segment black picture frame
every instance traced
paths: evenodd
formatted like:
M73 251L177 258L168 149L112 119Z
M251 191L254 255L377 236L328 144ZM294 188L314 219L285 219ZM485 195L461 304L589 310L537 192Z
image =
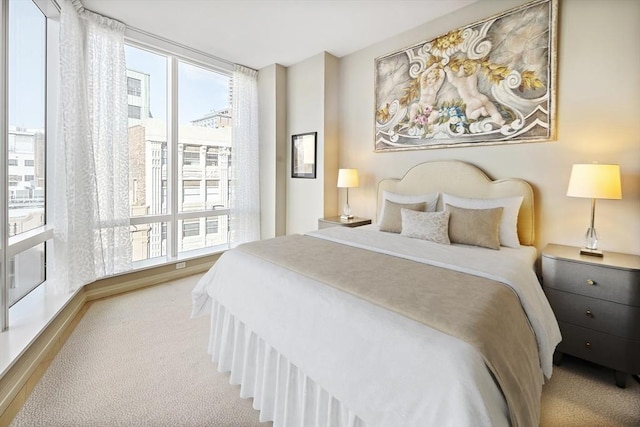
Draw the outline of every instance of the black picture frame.
M310 132L307 133L292 135L291 150L291 178L299 178L316 179L317 141L317 132Z

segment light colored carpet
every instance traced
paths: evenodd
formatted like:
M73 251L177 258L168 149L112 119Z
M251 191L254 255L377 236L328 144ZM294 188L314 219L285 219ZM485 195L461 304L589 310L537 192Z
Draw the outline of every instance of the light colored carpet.
M270 426L272 423L259 423L257 411L253 410L251 399L239 399L239 387L230 385L228 375L218 373L206 353L209 325L209 318L189 319L191 304L190 292L200 275L199 275L93 303L29 397L25 405L13 421L12 426L83 427L142 426L153 427L176 426L211 426L228 427ZM573 358L565 358L563 365L555 368L552 380L544 386L542 404L542 427L567 426L640 426L640 384L630 378L627 389L615 387L612 371Z
M258 423L259 413L252 408L252 400L239 398L239 387L230 385L228 375L218 373L207 352L209 320L206 316L190 320L191 302L190 293L200 275L94 302L53 361L13 422L12 426L46 427L179 426L218 426L222 427L269 426L271 423Z

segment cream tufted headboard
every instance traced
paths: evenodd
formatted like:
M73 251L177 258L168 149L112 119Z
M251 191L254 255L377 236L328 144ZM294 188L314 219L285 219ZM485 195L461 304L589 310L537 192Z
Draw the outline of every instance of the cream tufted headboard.
M534 245L534 208L533 191L530 185L522 179L512 178L493 181L481 170L472 164L454 160L448 161L435 161L422 163L413 167L400 179L384 179L378 183L377 206L376 214L379 214L383 202L382 197L383 191L412 195L428 194L434 192L447 193L461 197L478 198L495 198L519 196L523 196L523 200L518 217L518 237L521 245Z

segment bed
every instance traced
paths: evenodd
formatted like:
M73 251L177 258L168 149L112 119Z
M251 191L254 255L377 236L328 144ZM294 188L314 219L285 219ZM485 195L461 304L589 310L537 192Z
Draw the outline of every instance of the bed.
M527 182L518 179L490 180L481 170L470 164L453 160L422 163L409 170L402 179L383 179L378 186L378 217L375 225L355 228L337 227L242 245L225 253L193 289L193 316L211 314L210 353L220 372L230 372L230 382L240 385L240 397L251 398L263 421L273 421L274 426L374 427L381 426L538 426L542 382L552 374L552 353L561 338L558 325L535 275L533 192ZM451 237L449 244L438 240Z

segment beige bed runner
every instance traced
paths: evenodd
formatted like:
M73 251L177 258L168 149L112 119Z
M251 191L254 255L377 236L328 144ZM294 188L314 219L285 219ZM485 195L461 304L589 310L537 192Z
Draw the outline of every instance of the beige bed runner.
M473 346L484 356L485 362L496 378L507 400L512 426L538 426L543 375L539 363L536 341L517 296L509 286L488 279L308 236L294 235L240 245L238 249L371 302L462 340Z

